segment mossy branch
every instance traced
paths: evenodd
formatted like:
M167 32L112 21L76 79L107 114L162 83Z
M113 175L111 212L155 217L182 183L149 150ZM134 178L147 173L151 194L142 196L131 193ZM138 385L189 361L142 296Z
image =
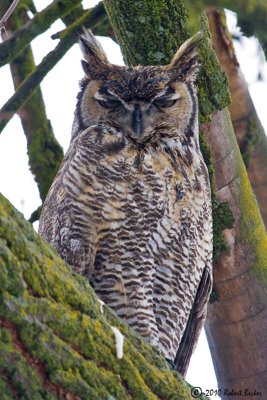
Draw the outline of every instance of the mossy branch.
M185 27L186 13L183 1L179 0L147 1L138 0L126 3L124 0L104 0L104 5L109 16L119 43L126 63L130 65L160 65L168 63L181 43L189 37Z
M102 315L99 301L85 278L74 274L68 266L56 255L55 251L36 234L32 228L7 200L0 196L0 377L0 398L7 400L21 397L35 400L88 399L100 400L107 399L128 400L126 399L151 400L191 400L190 388L175 371L171 371L165 359L159 355L158 351L147 344L105 306ZM117 358L115 339L111 326L116 326L125 337L122 360Z
M267 5L266 0L238 0L234 1L228 0L195 0L188 3L188 9L190 17L187 24L191 32L195 29L198 23L198 18L202 11L206 8L220 9L225 8L236 13L237 17L237 23L241 28L242 33L247 37L256 36L259 40L265 53L265 58L267 55L267 34L266 27Z
M56 48L46 55L42 61L36 68L22 83L18 88L16 92L1 109L1 113L4 117L0 122L0 133L4 128L10 119L30 98L43 79L47 74L57 63L72 46L77 41L77 34L82 26L90 27L92 28L98 21L98 17L102 12L102 7L95 6L95 8L84 12L82 16L68 27L65 32Z
M38 87L30 99L21 110L20 117L23 129L26 137L30 168L37 183L40 195L42 201L44 201L46 195L63 157L63 151L55 137L50 122L47 118L46 113L45 106L40 87ZM16 57L10 64L11 73L15 90L19 85L35 68L35 63L30 45L24 51L23 55ZM27 9L21 2L9 21L8 28L9 32L14 32L30 20L27 14ZM0 7L0 13L2 13L3 9L8 6L9 0L2 0Z
M95 35L101 36L105 36L109 37L115 41L116 39L114 32L107 15L102 1L94 8L96 9L95 20L93 25L94 27L94 31ZM68 14L61 20L67 25L66 29L64 29L52 35L52 39L61 39L65 35L68 30L68 26L84 14L84 10L76 7L75 14L75 19L73 13Z
M71 12L75 7L79 6L79 2L76 0L68 0L63 2L60 0L56 0L42 11L37 13L36 14L33 19L28 21L25 25L12 34L11 37L0 44L0 67L12 61L16 57L23 52L26 47L30 44L33 39L47 30L57 19L62 18L67 14Z

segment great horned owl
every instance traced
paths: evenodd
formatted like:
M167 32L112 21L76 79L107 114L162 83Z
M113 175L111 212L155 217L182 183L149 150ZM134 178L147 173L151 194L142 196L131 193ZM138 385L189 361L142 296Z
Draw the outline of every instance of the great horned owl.
M82 64L85 74L78 97L71 143L45 202L40 221L39 233L56 248L60 256L73 267L75 271L87 277L101 299L168 359L174 360L180 373L185 373L193 348L205 319L207 304L211 288L212 242L211 206L208 173L199 148L198 129L198 104L194 82L198 69L197 49L202 35L198 35L183 44L168 66L119 66L110 64L102 48L89 30L79 38L84 57Z

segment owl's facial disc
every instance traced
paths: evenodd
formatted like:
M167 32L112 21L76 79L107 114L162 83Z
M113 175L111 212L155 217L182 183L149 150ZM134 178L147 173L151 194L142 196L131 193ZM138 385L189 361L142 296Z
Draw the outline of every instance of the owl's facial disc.
M177 92L164 92L157 95L151 100L149 101L141 99L130 101L126 101L118 96L117 94L109 91L109 93L101 93L101 90L95 93L94 98L100 108L108 110L110 116L114 115L114 121L115 119L128 131L130 131L132 137L138 140L145 136L145 132L147 128L151 128L155 119L159 118L159 114L163 112L167 112L174 109L181 95Z

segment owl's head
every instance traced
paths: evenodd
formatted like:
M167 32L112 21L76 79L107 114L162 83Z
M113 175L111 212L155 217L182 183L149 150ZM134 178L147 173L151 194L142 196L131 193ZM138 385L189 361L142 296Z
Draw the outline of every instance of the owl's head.
M202 39L201 32L187 41L181 46L169 65L163 66L140 66L134 67L113 65L108 61L105 53L100 44L89 30L85 30L80 39L80 44L83 54L82 66L86 76L81 83L81 91L78 97L78 102L76 112L80 131L94 124L108 125L117 128L135 142L145 142L152 138L157 141L157 137L165 137L169 135L180 135L190 126L194 125L194 121L197 117L197 108L194 82L199 68L197 49Z

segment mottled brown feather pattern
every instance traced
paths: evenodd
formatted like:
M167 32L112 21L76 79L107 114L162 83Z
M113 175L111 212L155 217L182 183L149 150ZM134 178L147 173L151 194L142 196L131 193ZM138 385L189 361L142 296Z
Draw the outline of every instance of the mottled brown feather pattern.
M197 113L197 97L193 82L198 67L196 61L196 47L198 43L193 39L180 51L183 61L177 56L168 67L120 67L109 64L94 38L88 39L90 32L82 38L82 48L85 58L84 70L87 75L82 82L75 115L71 144L45 202L40 221L40 232L57 250L60 256L64 259L80 274L87 276L99 297L113 309L150 343L158 348L167 359L177 360L177 369L184 373L205 318L207 303L211 287L212 236L210 191L207 170L199 149Z

